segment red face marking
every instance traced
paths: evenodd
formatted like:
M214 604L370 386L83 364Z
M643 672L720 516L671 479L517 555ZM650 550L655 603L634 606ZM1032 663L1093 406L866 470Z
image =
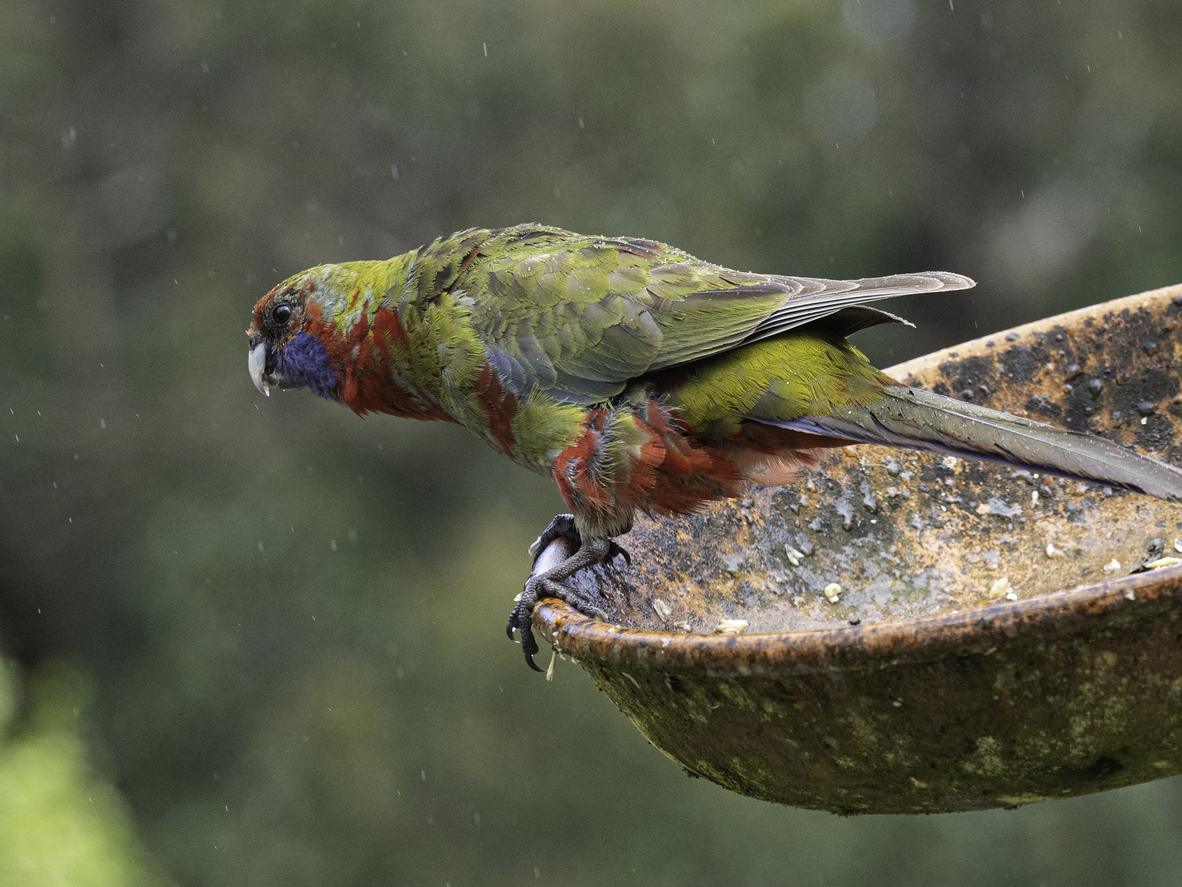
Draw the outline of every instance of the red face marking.
M325 347L341 381L338 390L338 399L359 415L374 412L425 420L455 421L438 407L410 395L395 383L390 367L388 345L389 340L406 342L406 333L394 312L383 306L371 315L368 301L363 307L358 321L350 328L341 331L324 321L320 306L313 302L308 304L303 331L318 337Z

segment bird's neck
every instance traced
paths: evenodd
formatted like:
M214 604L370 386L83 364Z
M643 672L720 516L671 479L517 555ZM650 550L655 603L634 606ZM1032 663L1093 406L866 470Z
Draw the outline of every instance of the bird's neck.
M415 319L406 317L407 311L415 312L404 300L408 276L418 253L412 252L381 262L344 263L334 268L331 290L338 294L336 300L322 306L324 333L322 338L338 374L334 397L359 414L378 412L427 420L452 420L440 407L437 400L417 382L411 366L415 345L413 331Z

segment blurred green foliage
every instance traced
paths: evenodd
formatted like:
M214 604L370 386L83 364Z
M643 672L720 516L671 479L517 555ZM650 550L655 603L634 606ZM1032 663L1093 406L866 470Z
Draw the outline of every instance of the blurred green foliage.
M244 332L254 300L286 275L324 261L391 256L458 228L538 221L587 232L655 237L736 268L840 277L944 267L979 279L972 293L897 305L921 330L869 330L858 341L883 364L1048 314L1182 280L1182 25L1174 0L1071 0L1002 4L971 0L787 0L735 3L586 0L228 3L170 0L8 0L0 6L0 644L20 665L6 671L0 749L0 884L180 883L198 885L845 883L1169 884L1182 867L1182 788L1177 780L1016 811L929 818L848 820L761 804L682 776L567 664L548 685L526 670L501 628L529 565L524 549L561 503L549 481L524 474L458 429L354 415L303 393L261 399L246 377Z
M92 771L79 730L82 712L87 707L89 694L86 677L61 662L46 662L26 683L21 681L16 666L0 662L0 885L68 885L72 887L145 887L169 883L148 861L124 802L108 781ZM17 698L22 682L28 692L23 707Z

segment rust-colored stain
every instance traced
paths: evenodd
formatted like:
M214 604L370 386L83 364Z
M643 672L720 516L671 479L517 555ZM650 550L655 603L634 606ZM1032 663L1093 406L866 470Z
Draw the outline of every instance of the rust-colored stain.
M1182 549L1182 508L1137 495L977 462L866 446L834 452L810 481L717 506L679 522L642 520L624 540L635 566L609 565L577 576L574 582L601 591L609 623L595 622L552 600L535 609L534 624L560 651L578 660L647 738L689 771L756 798L844 813L934 812L1014 805L1113 788L1182 772L1182 566L1135 573L1141 565ZM890 371L901 381L1043 421L1100 434L1174 464L1182 464L1182 285L1047 319L912 361ZM721 620L745 620L745 634L714 635Z

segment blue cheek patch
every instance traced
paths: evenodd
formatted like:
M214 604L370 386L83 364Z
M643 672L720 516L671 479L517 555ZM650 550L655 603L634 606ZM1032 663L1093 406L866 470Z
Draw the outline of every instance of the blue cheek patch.
M336 373L331 366L329 355L319 339L305 333L299 333L291 343L275 355L276 370L298 386L307 387L319 396L330 399L335 399L335 392L338 382Z

